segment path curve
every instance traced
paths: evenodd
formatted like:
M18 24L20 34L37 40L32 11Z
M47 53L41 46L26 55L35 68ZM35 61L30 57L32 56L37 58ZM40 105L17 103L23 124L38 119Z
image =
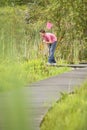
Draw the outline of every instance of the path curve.
M44 116L47 112L48 110L52 105L55 102L60 98L60 92L69 92L73 91L75 86L80 86L80 84L84 82L87 77L87 67L84 68L80 67L82 68L72 70L72 71L61 74L57 76L54 76L50 78L34 83L33 84L22 89L22 93L24 96L26 100L25 104L22 105L25 105L24 110L30 113L30 115L27 114L29 119L33 116L34 120L34 122L31 121L32 127L33 127L32 130L40 130L40 124ZM6 92L1 94L0 95L0 102L4 99L2 98L6 98L7 101L7 96L8 98L11 92ZM2 126L0 129L3 127L0 120L0 126ZM2 104L0 107L0 111L1 109Z
M35 122L35 130L39 130L40 129L39 126L43 118L47 112L50 107L51 107L53 103L57 101L60 97L60 92L70 92L74 90L75 86L80 86L85 80L86 78L87 80L87 68L81 68L81 67L78 69L74 69L73 71L67 72L63 74L61 74L57 76L52 77L45 80L40 81L31 85L32 96L32 100L34 105L33 106L33 114L35 111L36 115L34 118ZM28 89L27 87L26 89Z

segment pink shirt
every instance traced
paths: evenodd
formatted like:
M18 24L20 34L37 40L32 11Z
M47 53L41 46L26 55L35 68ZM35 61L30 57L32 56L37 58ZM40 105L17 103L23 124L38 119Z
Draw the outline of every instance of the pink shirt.
M45 33L44 37L43 35L43 40L47 41L45 42L50 42L50 40L52 44L53 43L58 40L57 39L57 38L54 34L50 33Z

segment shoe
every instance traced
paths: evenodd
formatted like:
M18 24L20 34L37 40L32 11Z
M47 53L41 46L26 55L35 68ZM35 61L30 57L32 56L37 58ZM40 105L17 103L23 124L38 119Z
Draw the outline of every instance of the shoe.
M56 63L52 63L50 64L56 66L58 64Z
M53 63L47 62L46 65L50 65L55 66L57 65L57 63Z
M52 65L52 63L48 62L47 61L46 65Z

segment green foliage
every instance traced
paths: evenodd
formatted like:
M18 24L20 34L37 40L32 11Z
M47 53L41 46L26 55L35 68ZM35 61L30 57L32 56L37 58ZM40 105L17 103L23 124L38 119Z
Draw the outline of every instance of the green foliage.
M63 73L64 72L71 70L66 67L64 68L60 68L60 69L56 67L48 67L43 63L45 62L40 60L42 59L36 59L38 60L33 60L21 62L16 63L18 62L16 61L17 62L10 60L12 61L8 60L1 61L0 68L0 91L6 91L8 90L20 88L26 86L26 85L36 81L38 81L52 76Z
M15 88L23 87L27 84L26 83L25 75L22 69L21 65L20 65L16 63L16 65L13 61L13 63L8 63L8 61L1 63L0 66L0 91L5 91Z
M86 130L87 128L86 122L87 118L87 82L85 83L84 83L80 89L74 90L76 91L72 94L68 94L70 95L63 94L62 100L61 100L55 104L52 108L47 114L44 119L41 125L41 130Z
M14 5L23 5L23 4L27 4L29 2L29 0L0 0L0 6L8 6L9 4L10 6L14 6ZM30 0L31 1L31 0Z
M8 5L12 6L16 5L20 5L32 3L34 4L35 3L41 6L45 6L51 2L48 0L38 0L40 1L34 0L1 0L0 2L0 6L4 6Z
M4 57L9 57L13 58L14 57L18 59L24 59L22 58L29 59L36 58L39 56L41 56L38 49L38 44L41 42L39 34L39 30L42 28L46 29L48 31L46 28L46 23L47 21L51 21L53 23L53 27L51 31L57 34L58 40L58 46L56 50L56 58L58 61L62 59L65 60L70 63L72 62L73 63L85 60L86 62L87 58L87 53L86 55L87 49L86 45L87 37L86 33L87 27L86 20L87 22L86 11L86 2L81 0L77 1L66 1L68 0L58 1L54 0L48 1L43 0L45 1L39 0L41 1L29 1L29 4L26 6L17 6L0 8L0 29L1 27L0 34L0 55ZM59 38L60 40L62 36L62 40L60 42Z
M46 14L45 15L47 19L54 23L54 30L56 31L58 38L61 37L63 37L61 42L62 44L58 51L60 51L61 57L65 59L70 62L75 62L80 60L80 53L85 52L83 46L85 46L87 37L87 31L86 33L87 27L87 16L86 9L87 11L86 1L78 0L80 1L73 0L75 1L68 0L64 0L60 1L61 0L53 2L53 4L49 5L47 9L45 10ZM83 60L84 57L85 56L81 56ZM50 16L49 14L50 11ZM86 55L85 58L86 60ZM62 47L62 51L61 49Z
M38 35L39 35L38 33L38 29L40 25L41 27L41 25L42 24L38 23L39 25L37 25L35 23L35 28L34 25L32 23L28 25L26 23L25 19L26 7L24 6L20 7L22 8L17 7L11 8L12 7L5 8L1 8L0 11L0 29L1 27L0 33L1 37L0 38L0 53L2 57L8 57L12 58L14 57L18 59L23 59L23 57L29 58L29 59L34 57L34 59L37 55L37 50L38 46L37 45L39 41L40 41ZM33 57L32 54L32 48L33 50Z
M30 107L30 104L28 103L26 103L26 95L24 95L24 93L22 89L19 90L18 88L17 90L8 92L4 92L1 94L0 95L0 121L1 125L0 123L0 129L3 130L25 130L23 129L27 130L32 129L30 130L35 130L33 129L31 123L32 125L33 118L31 114L31 110L29 108L28 111L25 111L27 110L25 109ZM31 100L30 98L27 100Z

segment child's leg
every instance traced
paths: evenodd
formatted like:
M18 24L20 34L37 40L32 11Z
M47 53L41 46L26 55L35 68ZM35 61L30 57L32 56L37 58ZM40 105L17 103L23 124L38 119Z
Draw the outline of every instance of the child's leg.
M48 62L51 63L56 63L54 56L54 54L56 47L56 43L58 42L56 42L52 43L49 47L49 55Z

